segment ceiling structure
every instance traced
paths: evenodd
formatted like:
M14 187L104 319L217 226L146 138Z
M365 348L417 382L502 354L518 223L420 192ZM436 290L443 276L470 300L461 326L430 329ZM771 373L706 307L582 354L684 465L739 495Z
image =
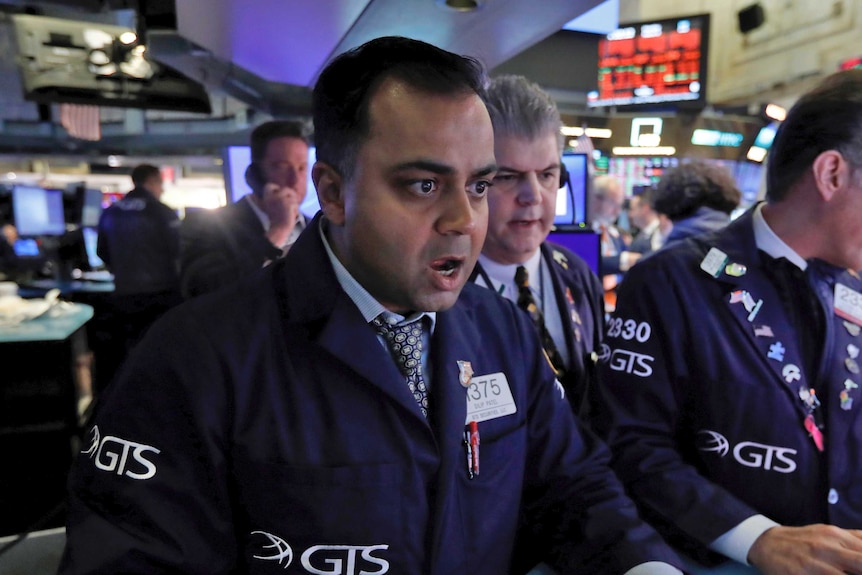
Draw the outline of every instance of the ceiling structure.
M424 40L451 51L476 56L491 70L559 31L571 20L603 4L603 0L475 0L480 7L472 12L460 12L447 7L444 0L60 0L48 1L0 0L0 114L0 152L23 154L44 153L90 156L109 154L206 154L228 144L246 144L249 129L264 118L306 116L310 113L310 93L318 74L332 57L381 35L400 35ZM213 111L209 114L101 107L102 139L95 143L70 138L59 124L57 103L40 105L25 99L20 66L21 55L16 40L15 15L24 13L63 19L124 26L144 31L148 57L205 87Z

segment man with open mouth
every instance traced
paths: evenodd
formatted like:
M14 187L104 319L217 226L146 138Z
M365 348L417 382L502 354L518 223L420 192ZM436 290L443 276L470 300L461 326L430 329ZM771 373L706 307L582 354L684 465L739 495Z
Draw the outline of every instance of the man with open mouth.
M380 38L339 56L321 73L314 91L314 120L317 161L311 172L322 208L284 258L219 293L192 299L155 327L101 403L73 473L63 573L364 573L500 575L521 564L515 540L536 542L526 553L566 574L678 573L676 556L640 518L610 469L608 449L580 429L544 355L529 317L511 303L468 281L485 238L488 214L487 195L497 169L492 124L482 97L484 76L478 62L406 38Z

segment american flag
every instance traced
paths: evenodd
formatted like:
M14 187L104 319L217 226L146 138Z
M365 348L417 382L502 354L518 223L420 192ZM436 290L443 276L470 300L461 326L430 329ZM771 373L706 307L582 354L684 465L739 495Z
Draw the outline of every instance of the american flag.
M66 130L71 137L84 140L97 141L101 139L100 115L100 108L97 106L64 103L60 105L60 118L61 124Z
M590 137L584 133L578 136L576 141L569 140L569 144L572 148L572 151L576 153L586 153L591 160L594 149L594 145Z

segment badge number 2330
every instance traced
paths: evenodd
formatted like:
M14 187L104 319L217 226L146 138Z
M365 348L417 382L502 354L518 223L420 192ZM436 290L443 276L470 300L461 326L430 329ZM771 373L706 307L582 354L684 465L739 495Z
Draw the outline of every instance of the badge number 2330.
M616 317L609 320L607 334L610 337L620 337L625 340L636 340L642 343L648 341L651 335L651 325L645 322L636 322L635 320Z
M499 372L491 374L473 377L466 391L467 411L467 424L471 421L481 422L516 413L517 409L505 373Z

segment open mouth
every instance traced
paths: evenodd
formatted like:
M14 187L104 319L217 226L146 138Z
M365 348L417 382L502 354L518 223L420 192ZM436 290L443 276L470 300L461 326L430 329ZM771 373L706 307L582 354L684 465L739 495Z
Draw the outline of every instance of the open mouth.
M440 274L446 277L452 276L463 264L463 260L452 258L448 258L435 261L431 264L431 268Z

